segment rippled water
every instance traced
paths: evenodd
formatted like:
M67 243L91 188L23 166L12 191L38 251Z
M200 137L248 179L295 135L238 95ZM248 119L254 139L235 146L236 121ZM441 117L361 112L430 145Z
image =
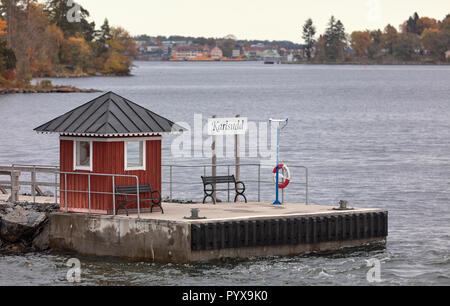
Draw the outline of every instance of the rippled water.
M285 65L267 66L256 63L136 63L133 77L109 78L58 79L54 83L73 84L79 87L112 90L173 120L193 124L193 113L202 113L205 119L213 114L228 116L239 114L255 121L265 121L271 117L290 117L289 127L283 132L281 149L283 160L310 168L310 195L312 203L334 205L341 199L346 199L354 206L384 208L390 211L390 235L385 249L359 251L329 256L314 256L252 260L216 264L168 265L129 262L113 259L81 257L84 284L150 284L154 282L170 285L237 285L244 284L267 285L366 284L367 260L374 257L382 261L382 284L435 285L450 285L450 67L418 66L315 66ZM36 94L0 96L0 164L22 163L56 164L58 160L58 137L34 134L33 128L93 98L99 94ZM67 254L30 254L23 256L0 256L0 284L68 284L65 280ZM209 162L206 159L176 160L170 156L170 137L164 141L164 163ZM303 187L294 184L285 196L291 201L303 201ZM174 197L198 199L199 193L176 185ZM194 169L175 172L178 179L192 178ZM265 187L262 200L270 200L271 191ZM296 183L301 179L301 173L294 172ZM256 198L254 185L249 191L251 197ZM270 173L263 172L264 178L270 179ZM255 162L248 158L243 162Z

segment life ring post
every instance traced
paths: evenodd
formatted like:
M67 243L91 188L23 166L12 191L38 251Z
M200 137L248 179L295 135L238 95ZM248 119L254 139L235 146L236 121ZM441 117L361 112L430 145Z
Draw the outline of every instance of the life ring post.
M276 159L276 197L275 201L272 205L282 205L282 204L279 199L279 152L280 138L281 130L285 128L287 126L288 122L288 118L284 119L280 119L282 120L276 119L269 119L270 123L276 123L278 124L277 129L277 138Z
M283 172L283 176L282 174L283 181L282 183L278 182L279 189L283 189L287 188L290 183L291 179L291 173L287 165L283 164L279 164L278 166L278 170L282 170ZM276 183L276 174L277 168L274 168L273 173L274 177L273 178L274 183Z

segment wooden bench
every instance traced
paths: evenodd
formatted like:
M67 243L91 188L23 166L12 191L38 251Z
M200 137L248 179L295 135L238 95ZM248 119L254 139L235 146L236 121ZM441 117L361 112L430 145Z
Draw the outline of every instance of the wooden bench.
M236 193L235 197L234 202L237 202L239 196L241 196L245 199L245 203L247 203L247 199L244 194L245 190L245 184L241 181L236 181L235 176L231 175L232 176L202 176L202 179L204 187L204 193L205 195L203 200L203 204L205 204L207 197L211 198L214 204L216 204L213 194L217 191L225 191L234 190ZM222 189L218 189L214 186L218 184L233 184L233 188Z
M127 207L128 203L133 202L137 202L137 198L133 199L129 199L128 196L137 196L137 188L136 184L131 186L119 186L115 187L115 192L118 206L117 213L118 213L120 209L125 208L127 216L129 215ZM161 195L159 191L152 191L150 184L145 185L139 185L139 194L150 194L150 198L140 197L140 202L150 201L153 203L151 207L151 214L154 207L159 207L164 215L164 211L161 204ZM121 195L125 197L124 199L120 199Z

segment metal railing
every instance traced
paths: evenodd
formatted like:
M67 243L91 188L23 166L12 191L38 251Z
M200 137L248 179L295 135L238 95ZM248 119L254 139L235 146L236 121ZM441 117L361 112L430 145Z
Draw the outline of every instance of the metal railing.
M203 169L203 176L206 176L208 170L214 167L219 168L225 168L227 171L227 175L232 175L231 168L236 166L245 167L257 167L257 180L247 179L243 182L246 184L249 183L253 183L257 184L257 202L261 202L262 194L262 184L270 185L275 189L275 185L272 180L261 180L261 172L263 165L256 163L242 163L240 164L219 164L215 165L211 164L191 165L167 164L162 165L163 169L166 168L169 172L168 174L169 180L163 180L162 183L169 186L169 199L173 201L173 186L176 185L203 185L200 179L196 182L192 182L192 180L178 181L174 181L174 169L185 169L190 168L194 169L198 168ZM290 168L304 169L305 174L305 178L304 182L296 183L304 186L305 203L309 205L309 172L307 167L298 165L289 165ZM284 201L285 191L283 188L281 192L283 203ZM230 200L230 191L228 187L228 203ZM197 173L199 177L201 176Z
M36 202L36 196L42 196L43 193L40 187L50 187L54 188L54 203L58 205L58 193L64 193L65 210L68 211L68 193L88 193L88 204L89 214L92 214L92 203L91 198L93 194L113 195L113 212L115 216L117 214L115 202L116 202L116 196L124 195L115 192L116 177L123 177L136 179L137 194L128 194L128 196L136 196L138 218L140 218L141 208L140 202L139 179L136 175L103 174L75 172L61 172L57 166L35 165L14 164L11 166L0 166L0 175L7 175L11 177L10 181L0 181L0 189L11 189L11 196L10 200L13 202L19 201L19 196L20 186L31 186L31 194L33 198L33 202ZM100 192L91 190L91 176L112 177L112 188L113 192ZM88 190L69 190L67 187L67 176L70 175L87 176L88 182ZM44 181L41 177L39 181L37 177L39 173L54 175L54 181ZM23 173L29 173L31 178L30 181L23 181L19 179ZM64 188L61 188L60 183L60 176L64 175Z
M92 212L92 203L91 198L93 194L112 195L113 199L113 215L116 216L117 215L116 206L116 195L120 196L125 194L117 193L115 192L116 186L116 177L121 177L132 178L136 180L136 194L126 194L129 196L136 196L137 208L137 214L139 219L141 214L140 196L140 192L139 177L135 175L129 175L107 174L90 173L74 172L66 172L62 171L58 173L64 176L64 189L60 188L60 192L64 192L64 199L65 209L68 213L68 193L88 193L88 206L89 214L93 213ZM107 192L91 191L91 177L112 177L112 192ZM67 183L67 175L74 175L87 176L88 180L88 190L68 190Z
M60 167L44 165L34 165L14 164L11 166L0 166L0 175L10 175L10 181L0 181L0 187L6 188L11 190L11 201L17 201L18 193L20 189L20 186L29 186L31 189L31 194L34 203L36 200L36 195L42 195L43 193L40 187L50 187L54 188L55 205L58 202L57 197L57 193L59 185L57 177ZM50 181L49 180L43 181L41 177L39 182L38 178L38 174L54 174L54 180ZM20 180L20 176L24 173L29 173L30 179L29 181L24 181Z
M61 172L57 166L34 165L13 164L12 166L0 166L0 175L11 175L11 181L0 181L0 187L6 187L11 189L13 196L14 190L18 193L20 186L30 186L33 202L36 202L36 196L42 195L39 186L54 188L55 205L58 203L58 194L64 193L66 210L68 210L68 193L87 193L89 198L89 213L93 212L92 211L91 195L95 194L101 194L112 195L113 199L113 211L115 216L117 214L115 202L116 202L116 196L121 194L115 193L116 181L116 177L124 177L136 179L137 193L136 195L138 219L140 217L141 211L139 185L139 178L134 175L104 174L77 172ZM263 185L270 186L266 189L274 188L275 186L272 180L262 180L262 171L263 165L256 163L243 163L239 164L195 164L191 165L175 164L166 164L162 165L163 169L168 169L168 180L163 180L161 184L169 186L169 199L173 201L174 185L185 186L194 185L203 186L198 171L195 171L195 176L198 176L198 180L174 180L174 169L202 169L203 176L207 176L207 172L214 167L217 169L225 168L227 175L232 175L232 167L254 167L257 171L256 179L242 179L247 186L250 184L256 184L256 188L257 194L256 198L257 202L261 202ZM100 192L91 190L91 176L111 177L113 192ZM67 175L87 176L88 182L88 190L67 190ZM297 182L293 185L299 184L304 186L305 203L309 205L309 175L308 168L303 166L290 164L290 168L304 169L305 179L303 182ZM38 173L46 173L54 176L53 181L45 181L36 179ZM31 177L31 181L21 181L19 178L22 172L30 173ZM59 182L58 176L64 175L64 189ZM285 191L283 188L281 192L282 201L284 202L285 196ZM227 193L228 203L230 200L230 188L228 188ZM249 172L242 172L241 177L249 176ZM203 192L203 188L198 190ZM293 189L288 187L289 191ZM15 202L19 199L13 199ZM198 194L197 190L194 194ZM270 176L272 175L270 170ZM17 175L11 174L17 173Z

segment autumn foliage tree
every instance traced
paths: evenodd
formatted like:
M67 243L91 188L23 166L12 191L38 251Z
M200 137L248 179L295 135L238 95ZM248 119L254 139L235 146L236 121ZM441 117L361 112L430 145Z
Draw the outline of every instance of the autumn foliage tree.
M395 27L391 26L393 25L388 24L385 28L383 33L382 40L382 44L384 48L388 51L388 53L392 55L394 52L394 45L398 38L398 32Z
M7 33L6 31L7 27L7 25L6 21L5 21L2 19L0 19L0 35L3 35Z
M103 25L101 31L96 31L94 23L87 20L89 12L81 7L81 22L69 22L66 15L70 7L66 6L66 1L54 0L48 0L44 3L33 0L1 0L0 5L0 39L3 35L18 60L15 66L18 79L28 81L33 77L68 75L79 75L101 73L124 75L130 73L131 61L136 52L135 42L125 30L121 29L110 28L109 24Z
M93 54L92 50L88 44L83 37L70 37L64 40L61 46L61 64L65 65L65 67L78 74L80 74L89 69L93 58Z
M368 47L367 50L367 54L370 59L374 59L377 58L382 47L382 41L383 35L382 31L378 29L379 30L376 30L370 31L371 42Z
M372 41L371 38L370 32L368 31L363 32L359 31L354 31L351 35L351 45L355 53L360 57L367 56L368 52L368 49Z
M448 42L445 38L443 33L442 33L437 29L425 29L422 35L423 44L425 48L429 53L432 56L440 60L445 61L445 53L448 47Z
M354 31L350 36L350 40L352 55L350 56L355 60L372 60L376 63L423 62L446 62L450 61L448 54L450 50L450 13L441 21L433 18L425 17L420 17L416 12L402 24L399 29L389 24L382 30L379 29L370 31ZM328 61L335 61L341 59L347 44L343 24L332 16L325 33L319 36L318 40L314 44L316 59L321 62ZM351 57L346 55L346 60Z
M420 49L421 46L419 38L416 34L412 33L401 33L398 37L393 46L394 53L396 57L402 60L408 61L413 59Z
M108 49L107 53L107 57L104 66L104 73L108 74L115 73L119 75L128 75L130 72L131 62L130 58L137 55L137 52L134 40L132 38L128 32L122 28L118 27L119 28L111 28L111 39L107 41Z
M436 26L433 22L430 27L425 28L422 34L422 39L424 47L432 57L440 61L445 61L446 53L450 48L450 16L447 16L441 23Z
M436 19L425 17L421 17L417 22L417 33L418 35L422 35L425 30L430 29L435 30L439 30L439 23Z

